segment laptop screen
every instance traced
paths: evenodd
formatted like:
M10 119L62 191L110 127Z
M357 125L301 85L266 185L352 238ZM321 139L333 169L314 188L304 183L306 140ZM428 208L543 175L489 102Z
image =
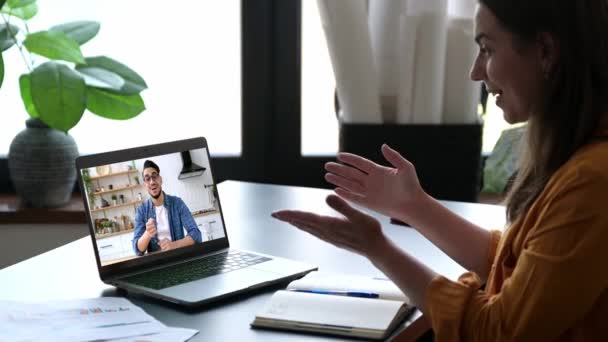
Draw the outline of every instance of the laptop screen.
M144 258L226 237L216 189L211 171L207 148L198 148L190 150L165 154L147 156L140 158L111 163L104 163L79 169L84 191L99 258L102 267Z

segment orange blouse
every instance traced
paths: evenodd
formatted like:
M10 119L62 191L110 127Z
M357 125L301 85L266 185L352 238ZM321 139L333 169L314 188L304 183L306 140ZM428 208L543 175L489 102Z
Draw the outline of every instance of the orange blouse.
M512 225L503 234L492 230L490 254L487 260L492 266L485 291L480 289L480 280L476 274L469 272L461 276L456 283L438 275L426 289L426 304L437 341L608 341L608 143L597 141L583 147L553 175L543 191L522 220Z

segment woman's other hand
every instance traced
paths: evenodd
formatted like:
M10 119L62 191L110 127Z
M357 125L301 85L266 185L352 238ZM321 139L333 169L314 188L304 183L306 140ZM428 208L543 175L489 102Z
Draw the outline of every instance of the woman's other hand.
M414 165L404 158L396 151L384 144L381 149L383 155L393 167L386 167L359 156L348 153L338 153L338 160L344 164L330 162L326 164L325 168L328 173L324 176L328 182L337 186L335 193L348 200L388 216L408 222L411 214L417 211L414 207L426 195L419 182Z
M387 237L383 234L380 223L374 218L354 208L343 199L335 195L329 195L326 200L327 204L332 208L343 215L344 217L323 216L308 212L292 210L283 210L272 213L273 217L286 222L323 240L336 246L362 255L367 257L371 257L383 251L387 242Z

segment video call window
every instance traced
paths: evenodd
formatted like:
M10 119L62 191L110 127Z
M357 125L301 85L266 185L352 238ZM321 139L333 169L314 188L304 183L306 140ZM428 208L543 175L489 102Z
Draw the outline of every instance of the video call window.
M213 183L206 148L99 166L81 170L88 205L102 266L108 265L225 237L223 223L220 215L216 189Z

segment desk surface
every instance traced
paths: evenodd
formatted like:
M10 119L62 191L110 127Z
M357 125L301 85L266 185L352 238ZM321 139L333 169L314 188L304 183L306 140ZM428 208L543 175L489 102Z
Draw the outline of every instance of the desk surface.
M330 190L228 181L220 184L218 189L224 211L227 231L231 246L294 259L318 265L320 270L374 276L381 276L380 272L365 258L330 245L270 217L272 211L286 208L308 210L323 214L333 213L323 201ZM32 301L71 299L122 295L114 288L99 281L91 240L88 236L0 271L0 299ZM185 310L178 307L135 295L127 295L129 299L153 316L169 326L193 328L201 332L192 340L201 341L304 341L343 340L330 337L252 329L248 326L255 314L280 286L261 290L255 293L236 297L227 301L195 310ZM400 246L427 264L431 268L449 278L455 279L465 270L412 228L390 224L388 218L375 215L382 221L384 231ZM455 212L488 229L501 229L505 221L504 207L491 205L445 201L444 205ZM401 337L415 337L427 326L420 312L416 312L406 323L407 327Z

